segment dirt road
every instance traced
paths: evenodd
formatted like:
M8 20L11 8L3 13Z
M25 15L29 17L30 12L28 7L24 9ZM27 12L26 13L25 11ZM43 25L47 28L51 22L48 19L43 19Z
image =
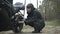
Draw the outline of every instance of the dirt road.
M40 34L60 34L60 26L46 26L42 31L42 33L37 33ZM17 33L20 34L29 34L27 33L32 34L34 33L30 33L33 31L33 28L26 28L28 29L23 29L22 32L24 33ZM1 34L16 34L12 32L14 31L3 31L1 32L0 33Z

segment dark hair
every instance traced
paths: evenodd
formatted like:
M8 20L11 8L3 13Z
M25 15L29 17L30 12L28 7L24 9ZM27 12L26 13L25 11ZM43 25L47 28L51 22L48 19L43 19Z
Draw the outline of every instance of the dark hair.
M27 8L31 8L31 11L35 9L32 3L31 3L27 5Z

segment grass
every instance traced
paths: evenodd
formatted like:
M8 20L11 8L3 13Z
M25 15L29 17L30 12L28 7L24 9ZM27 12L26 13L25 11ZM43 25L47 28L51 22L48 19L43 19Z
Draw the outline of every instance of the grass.
M60 22L56 21L45 21L46 26L50 25L53 26L60 26Z
M46 26L60 26L60 22L56 21L45 21ZM23 29L28 29L28 28L32 29L33 28L27 25L25 25L24 24Z
M31 28L30 26L23 26L24 29Z
M24 24L23 29L32 29L32 27Z

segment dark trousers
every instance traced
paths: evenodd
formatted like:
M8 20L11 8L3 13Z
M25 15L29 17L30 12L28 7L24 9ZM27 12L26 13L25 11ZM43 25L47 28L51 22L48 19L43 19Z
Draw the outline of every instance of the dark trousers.
M28 23L30 22L24 24L28 25L30 25L28 26L34 27L34 31L39 32L45 27L45 24L43 20L36 22L32 22Z

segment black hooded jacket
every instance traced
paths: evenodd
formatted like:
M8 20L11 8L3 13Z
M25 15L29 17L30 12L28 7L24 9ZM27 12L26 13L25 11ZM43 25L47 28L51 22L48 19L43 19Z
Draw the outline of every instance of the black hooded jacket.
M25 20L25 24L28 25L34 26L33 25L35 24L40 25L44 24L44 21L39 11L33 7L31 7L32 6L30 5L27 6L31 6L30 7L31 8L33 8L34 9L30 11L32 12L28 13L27 19ZM28 8L30 8L28 7L26 7Z
M31 11L31 13L29 13L26 20L25 21L26 25L34 25L35 24L39 25L42 24L40 25L44 24L44 21L40 13L37 9L33 9L35 10Z

